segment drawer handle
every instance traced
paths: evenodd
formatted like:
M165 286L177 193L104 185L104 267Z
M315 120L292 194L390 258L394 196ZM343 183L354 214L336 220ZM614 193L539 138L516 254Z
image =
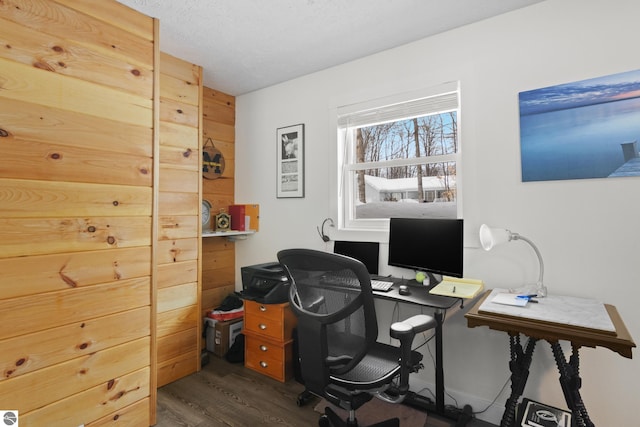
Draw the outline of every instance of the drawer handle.
M261 345L260 348L261 351L266 352L268 350L267 346L263 345Z
M268 364L266 362L262 361L260 361L260 366L263 368L267 368L268 366Z
M264 312L268 310L267 309L264 305L262 305L259 307L260 311Z
M262 330L266 330L267 326L268 325L263 324L259 324L259 328Z

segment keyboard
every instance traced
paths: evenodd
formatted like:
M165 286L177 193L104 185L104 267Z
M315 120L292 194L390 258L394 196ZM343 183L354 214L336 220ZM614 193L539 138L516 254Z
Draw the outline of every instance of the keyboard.
M390 290L394 282L379 280L372 279L371 282L372 288L375 292L376 291L386 292Z
M348 287L359 288L360 284L357 279L349 277L345 277L337 275L328 274L322 277L322 281L324 284L344 287ZM376 291L385 292L389 291L394 283L392 282L383 280L371 279L372 290Z

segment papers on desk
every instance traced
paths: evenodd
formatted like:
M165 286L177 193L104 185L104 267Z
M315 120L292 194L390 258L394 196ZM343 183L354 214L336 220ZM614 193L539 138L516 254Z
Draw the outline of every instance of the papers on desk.
M505 292L496 293L492 298L491 302L499 304L518 306L523 307L527 305L528 299L526 298L522 298L517 294Z
M428 292L431 294L469 299L474 298L485 288L482 280L448 277L450 276L443 276L443 280Z

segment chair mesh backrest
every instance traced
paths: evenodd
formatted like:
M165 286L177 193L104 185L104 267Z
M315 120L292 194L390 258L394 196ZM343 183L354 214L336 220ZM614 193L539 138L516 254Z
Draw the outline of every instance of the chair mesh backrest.
M348 371L362 359L377 338L377 324L369 274L366 268L360 261L340 255L324 252L305 249L290 249L278 253L278 259L288 272L291 284L289 297L292 309L298 318L298 346L300 350L301 371L306 387L317 393L307 382L315 383L322 388L326 385L329 374L340 374ZM329 357L344 357L345 363L330 367L325 363Z

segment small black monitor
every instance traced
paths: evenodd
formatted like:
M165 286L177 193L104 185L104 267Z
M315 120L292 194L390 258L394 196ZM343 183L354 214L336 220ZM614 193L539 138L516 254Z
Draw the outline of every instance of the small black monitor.
M374 275L378 275L379 253L379 242L345 241L334 241L334 253L344 255L358 260L362 262L368 270L369 274Z
M390 218L389 238L388 265L402 267L424 272L455 277L463 277L463 219L403 218Z

